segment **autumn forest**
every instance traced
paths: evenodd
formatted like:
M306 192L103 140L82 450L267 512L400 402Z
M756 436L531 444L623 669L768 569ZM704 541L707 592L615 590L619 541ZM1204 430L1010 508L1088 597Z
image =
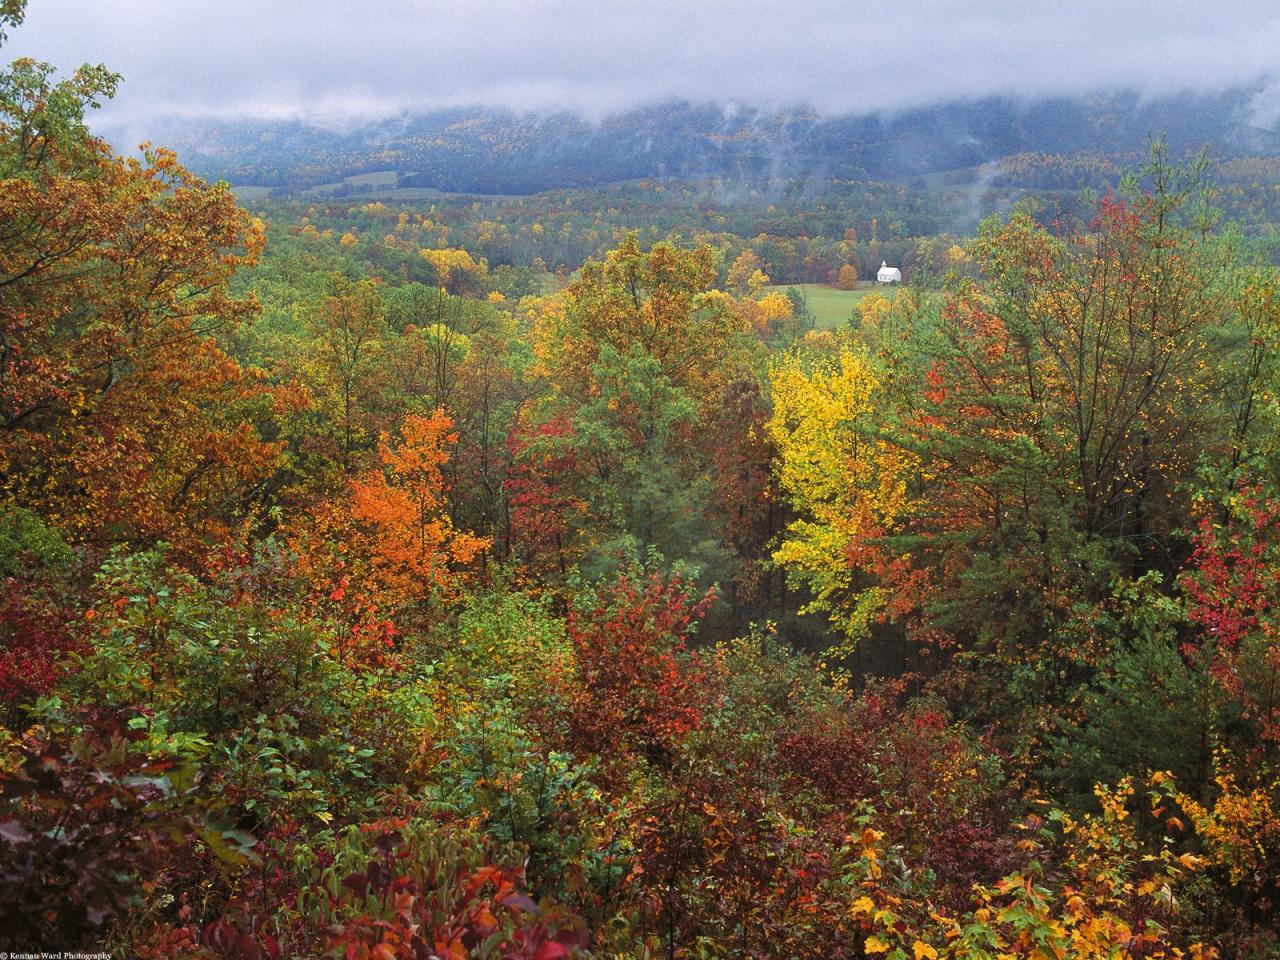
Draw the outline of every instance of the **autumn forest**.
M1141 155L1090 169L1089 190L1029 187L1004 196L995 214L963 222L940 192L843 175L818 191L763 188L731 202L706 181L647 178L506 195L394 190L241 189L198 175L164 145L117 149L89 129L122 82L111 70L18 59L0 75L0 950L199 960L882 958L892 960L1280 957L1280 274L1273 187L1223 185L1224 163L1153 135ZM25 3L3 0L0 27L19 29ZM875 283L882 262L903 268L905 284ZM1038 175L1070 162L1023 156ZM840 305L837 323L814 306L817 293Z

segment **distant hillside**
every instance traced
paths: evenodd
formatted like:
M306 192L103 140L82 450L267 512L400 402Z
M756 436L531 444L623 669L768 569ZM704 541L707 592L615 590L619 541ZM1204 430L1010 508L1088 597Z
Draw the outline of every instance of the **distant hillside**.
M1249 90L1224 94L1145 100L1130 94L1024 103L1004 98L951 104L887 115L824 117L802 110L771 112L678 102L657 104L593 123L571 114L525 115L508 112L454 110L380 120L342 133L297 121L172 121L157 130L154 139L179 147L186 162L204 174L240 184L296 190L376 171L396 171L397 185L460 192L519 194L653 177L715 177L770 184L805 179L868 179L909 182L1017 156L1040 158L1029 163L1005 163L991 173L1007 182L1024 173L1062 187L1082 186L1143 155L1149 133L1164 132L1175 156L1206 145L1220 160L1280 155L1280 131L1250 125ZM1089 162L1064 164L1046 157L1087 157Z

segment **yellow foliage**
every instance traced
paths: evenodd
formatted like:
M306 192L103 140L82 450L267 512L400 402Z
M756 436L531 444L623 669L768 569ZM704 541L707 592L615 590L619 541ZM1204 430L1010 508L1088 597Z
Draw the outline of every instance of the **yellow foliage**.
M419 252L422 257L437 269L442 283L447 283L456 272L475 273L483 272L482 264L476 262L468 251L454 248L432 249L423 248Z
M858 305L861 320L862 328L870 334L879 330L892 308L892 302L882 294L874 293L864 298Z
M1232 883L1239 884L1267 872L1267 865L1280 849L1280 811L1274 799L1280 794L1280 780L1269 788L1261 785L1250 789L1242 787L1231 772L1219 772L1216 778L1217 796L1211 806L1203 805L1188 795L1179 792L1177 800L1187 813L1204 845L1209 862L1227 871ZM1224 758L1220 755L1214 759L1221 765ZM1184 860L1183 865L1191 869L1195 866Z
M606 345L624 356L641 344L674 386L687 390L700 405L714 403L731 368L739 362L744 324L728 294L708 289L716 276L711 248L684 250L663 241L644 251L633 235L609 252L602 261L589 260L561 296L546 299L534 327L534 351L558 389L564 396L585 397L597 392L592 368Z
M894 527L913 506L906 483L916 464L912 455L875 437L879 380L867 357L846 347L836 359L809 361L795 355L774 367L771 373L774 412L765 429L776 450L775 473L781 488L801 517L789 525L784 540L772 558L797 580L808 584L815 598L807 610L824 612L853 639L861 635L884 601L883 591L866 583L865 568L877 558L876 539Z
M767 283L768 279L760 268L760 261L756 254L750 249L746 249L736 258L727 271L726 283L729 288L740 293L749 290L754 292ZM757 284L755 289L751 289L753 282Z
M791 302L784 294L774 292L762 297L758 302L760 310L766 321L787 319L793 316L793 308Z

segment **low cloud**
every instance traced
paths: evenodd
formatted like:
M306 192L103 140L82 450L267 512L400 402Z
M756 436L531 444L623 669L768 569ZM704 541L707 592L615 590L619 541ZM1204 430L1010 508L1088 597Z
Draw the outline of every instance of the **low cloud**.
M791 3L655 0L639 4L561 0L373 0L365 7L335 0L183 0L32 0L25 25L12 33L5 56L34 56L67 68L84 61L105 62L126 77L120 96L103 114L107 122L142 128L162 116L296 118L335 125L415 110L459 106L498 106L528 111L573 110L594 118L666 97L780 108L804 103L824 113L887 112L941 101L1007 94L1028 98L1124 89L1152 96L1256 85L1255 118L1268 126L1280 118L1280 86L1271 81L1280 44L1280 9L1272 1L1205 4L1200 0L1080 0L1067 4L1014 0L877 3L824 0Z

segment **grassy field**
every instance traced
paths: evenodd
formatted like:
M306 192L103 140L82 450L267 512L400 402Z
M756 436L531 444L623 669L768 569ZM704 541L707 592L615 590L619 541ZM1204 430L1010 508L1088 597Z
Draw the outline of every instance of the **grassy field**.
M767 289L785 294L789 286L793 286L805 296L809 311L814 318L816 327L820 329L834 329L845 322L862 299L874 294L883 295L891 299L896 295L896 287L878 285L869 283L854 290L842 290L833 285L810 283L790 285L774 285Z
M239 201L244 202L250 202L262 199L270 195L273 189L273 187L245 185L237 186L233 185L231 189Z
M334 195L344 187L342 198L349 200L384 200L398 202L414 202L427 200L480 199L497 198L501 195L450 192L428 187L398 187L399 176L396 170L374 172L349 176L339 182L319 184L301 191L302 195L308 197Z
M302 191L302 196L320 196L332 194L342 187L355 188L351 191L361 195L391 192L395 192L398 179L397 171L392 170L354 175L345 178L340 182L320 184L308 188Z

